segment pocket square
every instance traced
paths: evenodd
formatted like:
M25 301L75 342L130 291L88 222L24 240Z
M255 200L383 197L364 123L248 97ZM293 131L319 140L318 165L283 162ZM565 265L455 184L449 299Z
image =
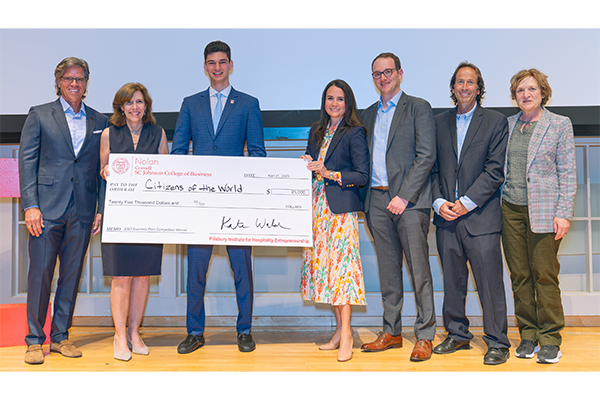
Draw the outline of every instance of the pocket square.
M94 130L93 133L94 134L100 133L104 130Z

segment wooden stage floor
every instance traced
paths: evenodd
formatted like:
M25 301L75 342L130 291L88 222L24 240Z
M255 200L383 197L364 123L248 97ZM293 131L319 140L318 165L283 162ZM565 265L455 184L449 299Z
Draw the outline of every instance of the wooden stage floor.
M433 355L429 361L418 363L408 361L416 339L410 326L403 333L405 347L377 353L364 353L360 351L361 344L375 339L379 329L374 327L355 327L355 337L353 359L343 363L336 362L336 351L320 351L316 346L328 341L332 332L329 328L255 328L252 333L258 348L252 353L242 353L237 350L235 328L207 328L205 333L206 345L189 355L179 355L175 348L186 335L185 327L142 327L142 335L151 352L149 356L134 355L130 362L117 361L113 357L113 327L73 327L69 339L83 351L83 358L70 359L49 351L48 345L44 345L45 361L43 365L28 365L23 362L26 346L0 348L0 372L50 371L55 372L279 372L516 372L600 372L600 327L570 327L563 330L562 358L558 364L546 365L536 363L535 359L524 360L515 357L514 352L519 343L518 330L510 327L511 356L505 364L494 366L483 365L483 356L486 350L481 328L473 328L474 338L471 349L448 355ZM445 337L445 332L438 329L434 342L437 346Z

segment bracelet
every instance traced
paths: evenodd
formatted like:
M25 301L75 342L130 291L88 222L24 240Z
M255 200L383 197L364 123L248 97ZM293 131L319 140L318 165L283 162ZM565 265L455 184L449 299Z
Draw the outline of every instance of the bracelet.
M337 182L340 186L342 185L341 178L341 173L339 172L329 171L329 179Z

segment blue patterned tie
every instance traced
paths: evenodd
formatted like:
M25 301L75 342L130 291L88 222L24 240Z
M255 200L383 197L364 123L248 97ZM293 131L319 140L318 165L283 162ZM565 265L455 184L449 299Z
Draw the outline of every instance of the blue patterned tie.
M221 99L222 95L221 93L216 93L217 98L217 102L213 113L213 119L214 133L216 134L219 122L222 112L222 103Z

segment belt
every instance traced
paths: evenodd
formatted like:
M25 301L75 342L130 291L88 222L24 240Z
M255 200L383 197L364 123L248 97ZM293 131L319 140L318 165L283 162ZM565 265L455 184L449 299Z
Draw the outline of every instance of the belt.
M371 188L375 190L386 191L390 190L389 189L389 186L372 186Z

